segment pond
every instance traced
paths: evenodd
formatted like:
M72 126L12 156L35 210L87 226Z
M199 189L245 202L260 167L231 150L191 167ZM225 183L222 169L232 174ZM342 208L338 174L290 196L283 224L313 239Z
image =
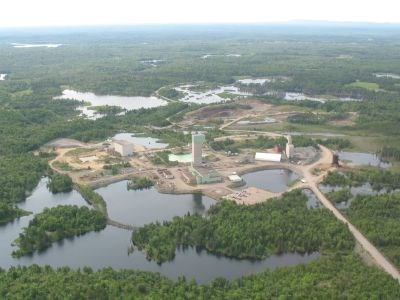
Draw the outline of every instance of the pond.
M140 62L143 64L148 65L154 67L158 67L160 63L164 62L164 60L156 59L152 59L150 60L141 60Z
M63 45L64 44L33 44L15 43L11 43L11 45L15 48L57 48Z
M169 154L168 158L170 162L171 161L176 161L180 163L190 163L192 160L192 154L190 153L186 153L188 154Z
M63 91L61 96L58 96L53 99L62 99L66 100L71 99L81 101L90 102L92 106L103 106L107 105L112 106L118 106L124 109L129 110L133 110L143 108L150 108L162 106L166 105L168 103L166 101L159 98L153 96L149 97L132 97L112 95L97 95L93 93L87 92L79 92L71 89L67 89ZM85 107L85 109L81 108L79 109L84 111L82 113L86 115L94 113L88 113L89 108Z
M400 75L391 73L375 73L374 75L378 78L385 78L400 79Z
M285 135L300 136L304 135L305 136L309 136L326 137L324 138L331 137L346 137L346 135L337 133L326 132L322 132L318 133L319 132L314 133L306 132L295 132L291 131L293 132L284 132L281 134Z
M243 79L237 80L238 83L246 85L255 84L259 84L261 85L267 82L271 82L271 79L267 78L246 78L248 79Z
M240 57L243 55L239 54L235 54L235 53L233 54L206 54L202 56L201 57L201 58L206 59L212 57L224 56L227 57Z
M304 194L307 196L307 200L306 205L308 209L322 208L324 207L315 194L309 189L303 189L302 192Z
M384 188L380 190L374 190L372 186L369 182L368 182L358 186L353 186L349 188L349 189L351 196L347 201L345 201L338 203L334 203L335 207L339 209L346 209L350 207L352 202L357 195L364 195L368 196L373 195L380 195L384 194L391 193ZM339 191L344 189L343 187L320 184L319 186L320 190L324 193L328 193L334 191Z
M158 139L145 136L141 136L140 134L130 133L119 133L114 136L113 139L122 140L129 142L136 145L141 145L147 148L148 149L162 149L168 147L169 144L165 143L160 143Z
M371 166L383 168L387 168L391 166L391 164L387 162L381 160L377 155L369 153L357 152L352 152L342 151L338 153L339 157L340 160L343 161L348 162L349 165L360 166Z
M285 169L268 169L270 170L265 170L253 172L246 174L245 173L242 177L246 183L245 187L246 187L251 186L259 188L264 189L277 193L286 191L291 183L299 178L297 174L289 170ZM241 187L242 190L244 187Z
M338 97L328 98L316 96L309 96L305 94L302 93L286 92L284 98L285 100L292 101L299 101L306 100L317 101L323 103L329 101L360 101L362 100L348 97Z
M229 100L237 96L247 96L251 95L251 94L240 91L238 87L232 86L222 86L214 89L210 89L206 91L193 91L191 88L195 87L195 85L183 85L178 87L174 89L185 94L183 98L179 99L179 101L195 103L200 104L208 104L222 102ZM233 95L233 97L226 96L220 97L224 94Z
M273 269L277 267L295 265L301 263L307 263L320 257L320 253L316 252L307 254L289 253L278 255L274 255L262 260L236 259L215 255L203 250L197 250L191 247L184 249L177 249L175 259L160 265L152 261L147 261L145 253L138 251L129 254L128 250L131 245L131 232L126 230L109 226L99 232L91 232L81 236L67 239L55 244L44 252L35 254L17 259L11 257L12 248L11 244L33 216L31 215L0 227L0 267L7 268L13 265L28 265L35 264L55 267L68 266L72 268L81 268L86 265L95 269L110 267L117 269L134 269L158 272L172 279L184 276L189 279L193 278L200 283L207 283L217 277L232 279L263 270L267 268ZM200 195L167 195L157 193L154 189L139 191L126 191L126 180L109 186L98 190L105 198L111 217L137 225L141 225L151 222L171 219L174 215L182 215L188 212L196 212L203 213L216 201ZM42 179L33 193L20 207L38 213L46 207L69 204L82 205L87 205L80 195L76 192L54 195L46 189L47 179Z

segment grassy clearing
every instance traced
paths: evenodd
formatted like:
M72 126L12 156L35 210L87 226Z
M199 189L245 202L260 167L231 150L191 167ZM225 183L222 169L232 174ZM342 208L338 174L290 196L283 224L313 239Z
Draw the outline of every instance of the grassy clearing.
M357 81L347 85L345 86L352 87L356 87L363 88L369 90L381 90L378 84L377 83L367 82Z
M71 150L64 154L67 156L75 156L91 152L95 149L87 148L78 148Z

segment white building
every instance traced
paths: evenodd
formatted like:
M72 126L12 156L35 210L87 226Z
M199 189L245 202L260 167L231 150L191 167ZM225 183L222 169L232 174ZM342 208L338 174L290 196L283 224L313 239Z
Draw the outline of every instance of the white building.
M242 178L236 174L231 174L233 175L229 175L228 178L230 181L235 183L238 182L242 182Z
M294 146L292 142L292 139L290 135L287 136L287 141L288 141L286 145L286 149L285 154L286 152L286 157L289 159L293 157L294 151Z
M193 134L192 137L192 166L198 166L202 164L202 149L205 138L204 134Z
M113 140L111 145L115 152L119 153L122 156L130 156L133 154L134 146L133 144L123 140Z
M281 161L282 154L278 153L265 153L257 152L255 155L255 160L262 161L279 162Z

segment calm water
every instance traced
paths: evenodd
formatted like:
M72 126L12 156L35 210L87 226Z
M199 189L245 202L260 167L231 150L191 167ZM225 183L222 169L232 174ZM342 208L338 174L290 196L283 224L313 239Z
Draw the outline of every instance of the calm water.
M49 192L46 186L49 178L43 178L33 192L31 196L26 199L27 200L18 205L21 208L34 213L39 213L46 207L54 207L60 205L68 205L89 206L81 196L81 195L75 191L69 193L53 194ZM29 222L33 217L33 214L23 217L5 225L0 227L0 267L7 267L18 264L24 264L32 260L23 258L19 260L11 258L11 252L14 250L11 244L18 236L21 231L22 233L22 228L28 226Z
M213 57L223 56L228 57L240 57L243 55L239 54L206 54L201 57L201 58L205 59Z
M297 174L289 170L283 169L272 169L270 170L265 170L244 174L242 177L246 183L245 187L250 186L253 186L259 188L268 190L272 192L283 192L287 190L289 183L299 178ZM242 190L244 187L241 187Z
M63 91L62 95L54 98L55 99L71 99L81 101L87 101L91 103L91 106L102 106L106 105L113 106L118 106L123 108L127 110L131 110L143 108L150 108L162 106L167 104L167 102L154 96L150 97L131 97L111 95L97 95L93 93L87 92L80 92L68 89ZM82 108L84 114L88 109L84 110Z
M74 268L89 266L95 269L106 267L112 267L116 269L135 269L158 272L173 279L183 276L196 279L198 283L206 283L217 277L224 277L228 279L236 278L269 268L294 265L311 261L321 256L318 252L303 255L292 253L271 256L261 261L232 259L211 254L204 250L198 251L193 248L177 249L175 259L161 265L147 260L143 252L138 251L128 254L128 249L130 245L131 232L110 226L99 232L92 232L54 244L44 252L16 259L11 258L12 247L11 243L17 238L23 227L27 226L32 215L0 227L0 267L6 268L15 265L28 265L32 264L49 265L54 267L67 266ZM126 181L113 184L109 186L98 190L106 199L110 216L116 219L139 225L151 222L171 219L175 215L182 215L189 211L203 213L216 201L200 195L186 195L176 196L159 194L153 189L141 191L126 191ZM55 195L49 192L46 187L47 179L43 179L33 193L20 207L38 213L45 207L69 204L82 205L88 205L77 192Z
M303 189L302 192L306 195L308 200L307 199L306 205L308 209L321 208L325 207L322 204L313 192L309 189Z
M171 220L175 216L182 216L189 212L202 214L212 205L216 203L216 201L206 196L189 194L180 195L164 194L158 193L154 188L141 190L127 190L127 185L128 181L121 181L96 190L104 198L107 203L108 214L111 219L124 223L139 226L157 221Z
M11 45L15 48L57 48L63 45L64 44L31 44L15 43L11 43Z
M345 201L338 203L334 203L335 207L339 209L346 209L350 207L352 202L357 195L380 195L390 193L384 188L380 190L374 190L370 183L367 182L360 186L353 186L349 188L351 196L347 201ZM333 191L339 191L343 189L343 188L339 186L335 186L320 184L319 187L320 188L322 192L327 193Z
M400 79L400 75L391 73L378 73L374 74L376 77L381 78L385 78Z
M186 153L188 154L169 154L168 159L169 157L169 161L176 161L182 163L188 163L192 161L192 154L190 153Z
M282 134L286 135L299 136L305 135L308 136L328 137L344 137L347 135L342 134L326 132L317 133L299 132L295 132L291 131L293 132L283 132Z
M339 159L343 161L348 161L350 165L360 166L363 165L368 166L372 166L384 168L387 168L391 166L391 164L383 161L376 155L374 154L358 152L349 152L343 151L338 153L339 155Z
M136 135L135 137L135 133L118 133L120 134L116 134L113 138L119 140L124 140L133 144L140 145L141 145L149 149L162 149L168 147L168 143L160 143L158 139L144 136Z
M265 78L261 78L255 79L250 78L246 79L241 79L236 81L238 82L245 85L255 84L259 84L261 85L267 82L271 82L271 79Z

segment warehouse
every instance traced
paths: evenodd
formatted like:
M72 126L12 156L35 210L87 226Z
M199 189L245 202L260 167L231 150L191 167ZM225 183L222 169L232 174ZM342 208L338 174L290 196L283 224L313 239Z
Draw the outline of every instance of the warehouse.
M262 161L279 162L281 161L282 155L283 154L277 153L265 153L257 152L255 155L255 160Z

